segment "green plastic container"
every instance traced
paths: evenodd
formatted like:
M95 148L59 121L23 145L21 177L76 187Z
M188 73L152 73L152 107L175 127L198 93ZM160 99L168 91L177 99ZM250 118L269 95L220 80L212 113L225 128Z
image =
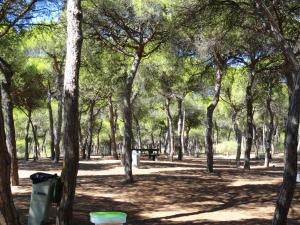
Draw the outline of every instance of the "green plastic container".
M91 212L90 215L90 221L95 224L98 225L110 225L108 224L115 225L121 225L127 222L126 221L127 214L122 212Z

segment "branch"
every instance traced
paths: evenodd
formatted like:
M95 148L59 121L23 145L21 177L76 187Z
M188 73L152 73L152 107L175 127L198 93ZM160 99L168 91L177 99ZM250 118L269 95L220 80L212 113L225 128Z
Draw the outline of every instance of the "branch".
M0 32L0 38L7 34L12 27L16 25L18 21L24 17L32 8L33 6L37 1L38 0L31 0L31 2L29 2L27 6L24 10L24 11L19 14L13 21L6 26L2 32Z

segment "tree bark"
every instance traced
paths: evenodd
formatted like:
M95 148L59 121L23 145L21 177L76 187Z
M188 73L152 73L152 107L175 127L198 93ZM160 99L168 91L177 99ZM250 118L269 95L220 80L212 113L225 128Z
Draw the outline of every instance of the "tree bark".
M137 54L134 59L130 70L127 76L126 81L123 100L124 120L124 147L123 145L124 153L124 160L125 178L125 182L129 183L133 183L132 166L132 158L131 151L133 138L132 127L132 104L131 100L133 83L138 67L141 61L141 54L143 53L137 53Z
M168 142L169 138L169 126L167 126L167 130L165 134L164 143L164 154L167 154L168 144L169 140Z
M215 143L218 144L219 142L219 128L217 122L218 121L215 121L215 125L216 135Z
M29 108L28 113L27 115L28 119L26 127L25 143L25 160L28 161L29 159L29 145L28 147L29 143L29 131L31 119L31 108L30 110Z
M42 145L41 149L42 147L42 152L44 152L44 153L47 158L46 144L46 140L47 130L45 130L43 136L42 141Z
M268 96L266 102L267 109L269 114L269 122L267 136L265 146L266 146L265 151L265 162L264 166L268 168L271 157L272 140L274 129L274 115L271 107L272 97L272 85L270 81L268 88Z
M283 177L283 182L279 193L273 218L272 225L285 225L287 222L287 217L293 197L296 184L297 166L297 156L298 134L299 125L300 105L299 103L300 99L300 64L294 52L296 52L289 42L284 36L279 29L273 14L263 0L256 0L257 8L262 14L260 15L264 21L264 23L267 22L271 29L270 30L272 35L280 46L285 57L285 61L289 68L288 78L287 76L289 90L292 90L292 94L290 95L288 116L287 118L285 134L285 161Z
M18 164L16 144L15 131L13 112L13 102L11 96L11 82L13 74L11 67L6 61L1 58L0 59L0 69L1 71L4 75L4 79L2 82L2 89L1 87L2 95L2 104L4 112L4 119L6 130L6 143L7 147L11 160L11 173L12 185L15 186L19 185Z
M190 155L188 156L191 156L191 151L189 147L189 135L191 128L192 127L188 126L186 128L186 134L184 142L186 152Z
M48 81L47 105L49 117L49 130L50 140L50 144L51 160L54 160L55 158L55 153L54 148L55 144L54 127L53 117L52 104L52 95L50 86L50 82Z
M259 159L259 139L256 125L253 122L253 142L252 142L255 148L255 159ZM264 134L263 132L263 136L264 138Z
M240 165L241 148L242 136L242 132L239 128L237 120L237 115L239 111L238 110L234 110L233 114L232 115L232 121L233 127L235 134L235 138L237 143L236 158L236 166L239 167Z
M34 149L33 151L34 155L33 157L34 161L38 160L39 156L39 146L38 137L37 130L37 126L33 124L32 120L30 123L31 123L32 131L34 142Z
M178 154L178 160L182 160L183 158L183 150L184 146L182 141L183 129L183 115L183 105L182 107L183 99L181 98L177 98L178 110L178 125L177 136Z
M100 131L101 133L103 123L101 119L101 121L99 127L97 130L97 154L99 154L100 150Z
M207 115L206 122L206 126L207 126L206 130L205 139L206 146L207 166L207 170L212 173L213 171L213 137L212 133L213 127L213 113L218 103L220 95L222 78L224 72L222 66L218 66L218 68L216 74L215 82L215 86L214 90L215 90L213 101L211 102L207 108L207 112L206 117Z
M61 133L62 123L62 119L63 113L62 115L63 107L63 77L60 73L59 75L58 73L56 81L57 89L57 100L58 104L57 117L57 124L55 134L56 132L55 139L55 161L56 163L59 162L60 156L60 149Z
M142 148L142 144L141 131L140 125L138 120L136 116L133 114L133 117L135 121L137 128L137 134L138 144L138 148L140 149Z
M6 144L6 139L4 127L4 122L3 117L2 110L0 107L0 163L1 167L0 174L0 224L3 225L21 225L16 209L14 205L13 200L10 184L10 180L11 162L9 153ZM0 104L1 102L1 91L0 93Z
M76 185L76 181L79 163L79 137L78 133L79 123L78 100L78 86L80 63L82 40L83 40L82 33L82 21L81 0L68 0L67 5L67 49L64 82L64 121L63 146L65 151L64 164L61 176L62 176L63 185L62 192L62 198L59 204L56 221L56 225L69 225L73 224L73 207Z
M171 99L172 98L168 97L166 99L166 110L168 121L168 139L169 155L169 159L172 163L173 160L174 154L174 138L172 117L170 109L170 105Z
M94 121L94 111L95 101L92 101L90 105L89 112L88 128L88 132L87 147L87 159L90 160L91 153L92 149L93 133Z
M250 156L252 147L253 137L253 104L252 89L255 77L255 74L252 68L248 74L248 81L246 89L246 107L247 111L246 128L246 147L244 157L244 169L250 169Z
M116 140L116 131L115 116L113 103L112 98L111 94L108 99L109 105L109 113L110 111L109 118L111 132L110 137L111 135L111 150L113 158L116 160L118 159L117 149Z
M300 101L300 68L297 74L297 81L291 98L286 126L285 149L285 163L284 168L283 181L276 204L276 207L273 218L272 225L283 225L287 224L287 217L289 210L293 197L296 184L297 166L297 156L298 134L299 125L300 105L298 104Z

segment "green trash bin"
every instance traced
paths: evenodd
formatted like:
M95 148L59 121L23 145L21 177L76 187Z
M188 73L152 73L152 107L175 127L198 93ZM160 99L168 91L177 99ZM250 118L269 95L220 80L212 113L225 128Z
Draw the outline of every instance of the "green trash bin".
M57 195L57 190L58 183L60 179L55 173L55 175L43 173L35 173L30 176L33 183L32 188L31 200L30 205L28 221L28 225L43 225L43 223L47 221L52 203L56 201Z

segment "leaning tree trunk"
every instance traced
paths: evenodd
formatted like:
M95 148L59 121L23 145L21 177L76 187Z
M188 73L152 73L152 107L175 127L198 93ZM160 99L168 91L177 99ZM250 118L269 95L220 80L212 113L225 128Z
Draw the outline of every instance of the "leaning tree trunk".
M237 143L236 158L236 166L239 167L240 165L241 148L242 137L242 133L240 129L239 128L237 121L237 118L238 110L234 110L232 117L232 122L235 134L235 138Z
M133 83L138 67L141 61L141 55L137 54L139 55L136 55L132 64L130 71L127 76L126 81L123 100L124 124L124 139L123 148L124 160L125 178L125 182L129 183L133 183L132 166L132 149L131 151L132 145L133 136L132 129L132 104L131 100Z
M222 78L224 71L222 70L224 69L219 67L216 74L215 83L215 91L213 100L209 105L207 108L207 116L206 121L207 119L206 126L207 126L206 130L205 141L206 145L207 165L207 169L209 172L213 172L213 133L212 135L213 129L213 113L218 103L220 95Z
M0 172L0 224L3 225L19 225L21 224L15 207L13 201L13 199L10 184L10 177L11 163L9 154L7 149L3 117L2 110L0 107L0 163L1 167ZM1 102L1 92L0 94L0 104Z
M53 116L52 105L52 97L50 85L50 82L48 81L47 105L49 117L49 130L50 140L50 144L51 160L54 160L55 158L55 154L54 147L55 143L54 128Z
M267 136L265 146L266 146L265 151L265 162L264 166L268 168L269 166L269 162L271 158L271 156L272 140L274 129L274 115L271 107L272 95L272 85L270 81L268 89L268 97L266 101L267 108L269 115L269 123Z
M90 105L89 112L88 128L88 132L87 147L87 159L89 160L91 155L92 147L93 135L94 119L94 111L95 101L92 101Z
M173 126L172 117L170 109L170 106L171 98L167 97L166 102L166 110L168 121L168 138L169 154L169 159L172 163L173 160L174 154L174 139Z
M169 126L167 126L167 130L165 134L164 143L164 153L166 156L168 147L169 133Z
M10 65L1 58L0 59L0 69L1 71L4 75L4 79L2 82L2 89L1 87L2 95L2 104L4 112L4 119L6 130L6 142L8 151L11 158L11 171L12 185L15 186L19 185L18 164L16 144L15 131L13 112L13 104L11 96L11 80L13 75L13 71L11 69Z
M299 101L300 103L300 69L298 69L296 82L294 90L290 100L288 116L286 126L285 149L285 164L284 168L283 181L277 201L276 208L274 213L272 225L283 225L287 224L287 217L291 203L293 198L294 192L296 186L297 164L297 156L298 134L299 124L300 106Z
M252 89L254 81L255 75L254 71L252 69L249 73L248 77L248 81L246 89L246 106L247 110L246 129L246 147L244 155L244 169L250 169L250 157L253 139L253 104Z
M28 112L27 117L28 115L28 119L26 127L25 143L25 160L28 161L29 159L29 131L31 119L31 109L29 109Z
M289 69L290 75L295 74L295 76L288 76L286 81L293 81L288 83L289 90L293 90L290 96L288 116L286 124L285 137L285 164L284 168L283 181L278 198L273 218L272 225L285 225L287 222L287 217L294 193L296 184L297 166L297 156L298 134L299 125L300 105L299 103L300 99L300 64L295 54L295 50L285 38L281 31L278 28L277 20L273 18L276 17L265 3L265 1L260 0L256 0L257 9L261 12L259 15L263 21L263 24L269 25L268 29L281 48L281 49L285 56L285 61L287 65L290 65L291 69ZM291 78L295 77L295 79Z
M108 101L109 103L109 109L110 115L109 113L109 118L111 133L111 151L114 159L117 160L118 158L117 150L116 139L116 131L115 116L113 104L112 97L110 94Z
M67 5L67 48L65 72L64 83L64 121L63 144L65 152L63 169L61 174L63 183L62 194L62 198L59 204L56 221L56 225L68 225L73 224L73 204L75 195L76 181L79 163L79 137L78 133L79 125L78 98L79 87L78 83L79 77L80 61L82 41L82 21L81 0L68 0Z
M178 160L182 160L183 158L183 149L184 147L182 142L183 128L183 110L182 106L183 100L182 98L178 98L177 100L178 108L178 124L177 137L178 155Z
M57 118L57 122L55 140L55 144L54 149L55 147L55 162L59 162L60 154L60 150L61 132L62 122L63 98L63 84L62 86L63 81L63 77L60 73L59 75L58 73L56 81L57 89L57 99L58 103Z

